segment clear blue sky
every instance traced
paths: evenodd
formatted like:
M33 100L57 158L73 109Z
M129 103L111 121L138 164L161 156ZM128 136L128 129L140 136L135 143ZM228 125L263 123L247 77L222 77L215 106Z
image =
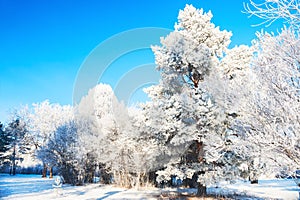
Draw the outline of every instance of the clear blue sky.
M6 121L9 109L23 105L42 101L48 98L52 103L72 104L73 85L78 71L84 60L97 45L112 35L134 28L149 27L159 27L173 29L174 24L177 20L178 10L184 8L186 4L192 4L198 8L203 8L207 11L211 10L214 16L213 22L222 29L231 30L233 34L231 46L239 44L249 44L255 36L255 32L263 27L252 28L251 24L258 22L254 19L248 19L246 15L241 13L243 6L243 0L176 0L172 1L162 0L111 0L107 1L95 0L0 0L0 70L1 74L0 81L0 121ZM153 57L146 56L143 62L143 56L139 55L141 63L153 62ZM131 55L127 57L134 59Z

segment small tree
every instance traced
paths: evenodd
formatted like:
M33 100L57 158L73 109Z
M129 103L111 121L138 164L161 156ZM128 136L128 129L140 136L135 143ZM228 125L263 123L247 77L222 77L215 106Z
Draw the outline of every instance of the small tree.
M88 172L87 168L88 168L87 156L84 150L81 145L78 135L78 129L76 124L73 120L57 128L52 137L48 141L44 148L39 149L38 152L41 155L45 156L44 160L50 163L56 163L57 169L58 167L59 172L63 177L66 183L74 185L81 185L86 182Z
M138 187L146 184L148 179L148 173L152 165L155 161L151 160L153 151L153 145L150 140L143 140L146 138L139 137L143 134L140 134L141 129L140 119L141 115L129 114L123 104L118 102L110 86L103 84L99 84L90 90L87 96L82 99L76 110L76 118L81 125L80 127L79 136L81 139L83 147L89 155L93 155L97 165L101 166L101 180L106 183L110 183L113 181L120 186L125 187Z
M29 126L30 137L32 138L32 142L37 150L42 149L46 150L49 139L51 139L54 133L58 127L73 119L73 108L70 106L62 106L58 104L50 104L48 100L41 103L33 104L33 112L28 115L30 125ZM47 160L45 155L41 154L46 151L37 151L36 155L43 163L44 167L42 177L46 177L47 173L47 168L50 167L50 176L52 179L52 166L57 163L49 163L50 159Z
M104 175L114 174L116 183L122 185L119 181L126 181L127 179L128 171L124 170L122 174L120 174L121 168L127 168L123 161L128 154L124 153L127 140L123 140L122 138L126 137L127 131L127 126L129 123L129 119L126 108L120 103L118 101L114 94L112 89L109 85L99 84L90 90L87 96L83 97L76 110L76 116L77 120L83 122L83 131L81 131L80 136L82 138L83 144L89 154L94 156L98 162L99 166L103 167ZM120 175L124 176L121 179L116 177ZM107 177L103 178L107 180Z
M21 156L21 155L27 153L30 149L29 145L26 140L27 132L28 134L27 126L24 121L25 120L20 119L16 119L11 122L8 125L5 130L5 131L10 139L10 142L9 147L11 152L10 159L11 163L11 167L10 174L15 175L16 173L16 168L17 162L19 159L20 163L23 160Z
M12 139L9 134L9 133L4 130L4 127L2 123L0 121L0 163L1 165L7 162L9 159L8 150L9 152L11 141L12 143Z

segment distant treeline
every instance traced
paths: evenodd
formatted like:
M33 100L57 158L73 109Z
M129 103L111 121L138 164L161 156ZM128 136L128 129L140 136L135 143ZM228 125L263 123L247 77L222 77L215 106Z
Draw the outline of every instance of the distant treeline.
M38 165L30 167L25 167L17 166L16 169L16 174L38 174L42 175L43 167L42 165L38 164ZM12 169L10 165L4 165L0 166L0 173L12 174ZM53 175L57 175L57 170L55 167L53 170Z

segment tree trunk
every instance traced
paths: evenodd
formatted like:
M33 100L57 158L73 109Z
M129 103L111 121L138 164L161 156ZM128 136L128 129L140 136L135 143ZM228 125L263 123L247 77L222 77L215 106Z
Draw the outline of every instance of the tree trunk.
M101 169L101 182L104 184L110 184L111 182L111 175L104 170L106 169Z
M47 166L44 162L43 164L43 169L42 174L42 178L46 178L47 176Z
M15 175L16 173L16 152L15 145L14 145L12 157L12 175Z
M203 197L207 196L207 191L206 188L207 190L206 186L205 186L200 183L198 183L197 194L198 197Z
M258 180L257 176L249 176L248 179L249 180L251 184L258 184Z
M96 171L97 165L87 164L86 165L85 172L81 173L83 174L83 179L82 181L89 183L94 183L94 178L96 175Z
M53 178L53 166L51 166L49 170L50 170L49 174L50 172L49 177L49 178Z

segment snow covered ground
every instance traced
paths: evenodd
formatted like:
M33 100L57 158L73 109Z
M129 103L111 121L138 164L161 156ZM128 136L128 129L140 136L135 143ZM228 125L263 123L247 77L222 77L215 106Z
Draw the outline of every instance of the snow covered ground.
M79 199L93 199L100 200L105 199L110 200L115 199L157 199L161 196L168 196L165 194L171 194L179 191L183 193L192 193L196 191L193 189L176 189L172 188L168 189L146 188L140 189L127 189L115 187L111 185L106 185L92 184L85 186L76 186L76 187L65 185L60 189L56 189L52 187L54 180L52 179L43 179L38 175L21 175L11 176L4 174L0 174L0 199L4 199L17 200L22 199L26 200L43 199L70 199L74 200ZM299 194L300 190L293 180L262 180L256 185L252 185L247 182L240 182L233 184L222 183L219 188L209 188L208 191L216 197L221 197L224 195L228 195L237 199L280 199L295 200L299 199ZM169 198L161 198L165 200Z

